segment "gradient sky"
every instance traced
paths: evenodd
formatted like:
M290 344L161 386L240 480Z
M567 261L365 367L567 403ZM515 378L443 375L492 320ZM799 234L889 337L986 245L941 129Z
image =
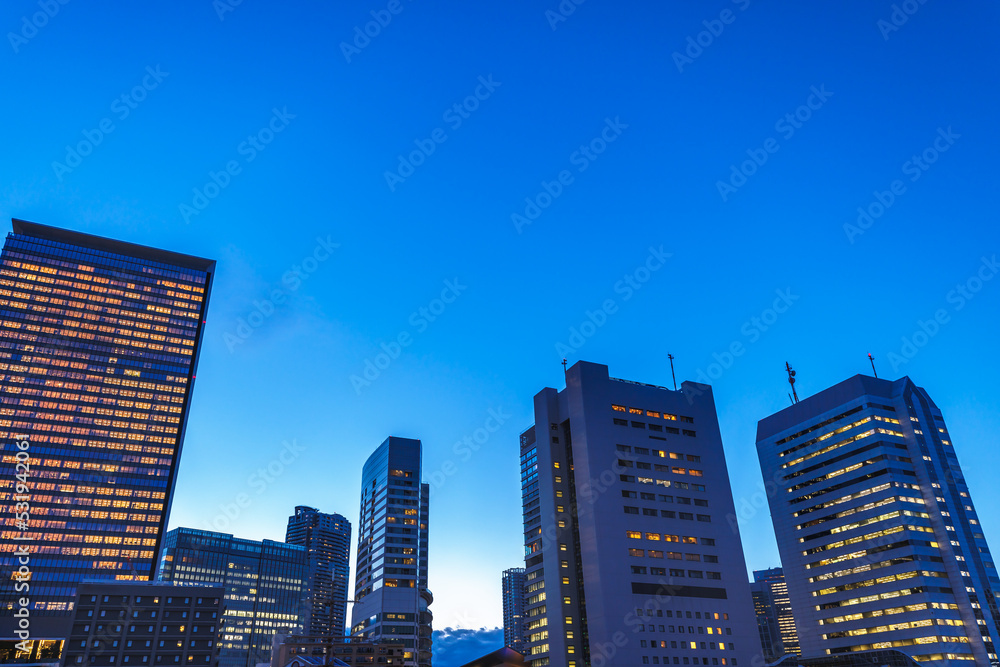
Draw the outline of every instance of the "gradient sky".
M425 476L445 470L431 500L431 579L436 627L491 628L501 624L500 570L522 563L516 435L532 423L532 396L545 386L562 387L560 358L606 363L613 376L667 386L672 351L679 379L712 378L737 506L749 507L762 481L754 447L756 421L788 404L784 361L796 367L802 396L869 369L866 353L873 352L881 377L910 376L929 391L944 413L989 539L998 546L1000 490L995 482L1000 400L996 348L1000 280L984 281L968 300L957 293L998 250L997 3L912 1L894 17L889 0L812 3L587 1L552 26L557 0L442 6L423 0L400 0L389 23L347 60L342 45L391 3L159 2L118 4L112 9L70 0L36 30L24 27L47 1L9 0L0 10L4 141L0 172L0 218L16 217L219 260L170 526L217 527L244 537L283 539L286 517L301 503L357 519L361 463L388 434L423 439ZM746 512L741 521L748 569L779 563L767 511ZM402 333L411 343L360 392L351 379ZM556 348L608 298L618 310L569 354ZM435 151L391 189L385 173L438 130ZM561 192L529 226L511 220L565 169ZM672 257L631 295L619 284L660 247ZM492 409L504 423L467 461L453 446L485 425ZM857 235L844 229L896 182L898 195ZM445 290L447 280L461 285L458 298L424 326L419 313ZM941 309L947 321L905 357L904 343ZM449 110L476 92L481 77L492 83L459 125ZM781 289L793 304L763 331L750 318L765 317ZM112 130L78 162L68 153L103 123ZM618 134L601 155L577 152L600 135L610 119ZM282 116L272 142L252 151L246 142L271 123L276 108ZM205 202L194 195L232 162L235 174ZM754 155L745 183L720 195L719 183ZM726 368L709 366L736 341L746 350ZM241 339L239 324L254 312L256 300L268 314ZM252 500L230 520L223 511L243 492ZM253 475L270 464L284 469L269 482ZM910 160L927 150L937 160L923 170ZM798 110L805 122L781 121ZM276 289L284 302L267 308ZM205 207L186 217L181 206Z

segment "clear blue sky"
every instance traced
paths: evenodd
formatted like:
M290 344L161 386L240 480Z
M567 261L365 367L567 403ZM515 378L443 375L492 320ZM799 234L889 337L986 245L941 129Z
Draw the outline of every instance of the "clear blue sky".
M0 11L4 141L0 172L0 214L218 259L217 273L171 525L206 527L242 492L253 500L228 527L239 536L279 538L296 503L357 517L360 465L387 434L422 438L427 472L452 470L432 500L430 574L437 628L500 625L500 570L522 562L516 435L532 422L531 397L544 386L562 387L559 344L608 298L618 309L568 358L607 363L614 376L668 385L667 351L677 356L678 379L694 379L736 341L746 350L713 380L737 503L752 499L761 479L753 445L756 421L787 404L783 362L797 367L803 396L869 368L865 354L872 351L884 378L910 374L942 407L989 538L997 545L1000 525L995 434L999 431L996 342L1000 280L986 281L970 300L948 295L997 253L997 4L986 1L913 3L904 23L890 2L770 3L748 0L701 3L585 2L552 29L557 0L442 7L420 0L401 0L387 25L347 59L342 45L391 3L282 3L246 0L221 16L212 1L124 4L109 9L68 1L35 32L23 24L42 9L36 1L10 0ZM741 521L749 568L778 564L769 517L762 511ZM350 379L402 332L410 344L360 393ZM889 357L941 308L947 320L906 363L893 368ZM486 424L491 409L507 417L468 461L452 445ZM660 247L672 257L631 295L621 282ZM278 288L285 300L238 344L238 323ZM269 484L250 477L293 441L304 450ZM751 322L773 304L778 289L797 297L765 332ZM435 150L401 180L385 178L417 143ZM418 314L446 289L445 281L458 281L457 297L432 321ZM529 215L545 181L557 195L530 224L515 224L511 214ZM879 214L876 190L888 206L863 229L844 231L862 205ZM78 162L66 149L95 139L101 125L112 130ZM744 182L730 172L754 156L762 162ZM600 154L579 152L602 134L611 140ZM213 171L224 186L198 199ZM449 110L477 93L464 116ZM285 276L298 265L309 277Z

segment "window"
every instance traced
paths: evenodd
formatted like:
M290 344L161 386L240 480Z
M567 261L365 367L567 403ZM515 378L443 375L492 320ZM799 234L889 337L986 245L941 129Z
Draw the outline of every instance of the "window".
M713 555L703 555L702 557L704 561L704 562L717 563L719 562L717 556Z
M626 534L628 538L633 539L640 539L643 537L642 536L641 532L637 531L626 531Z
M690 513L680 512L678 517L682 520L693 520L694 518L692 514Z
M640 495L641 499L646 500L651 500L655 501L656 499L656 494L648 493L641 493Z
M621 492L623 497L628 498L633 498L633 499L637 497L637 495L635 491L630 491L624 490Z
M707 579L721 580L721 574L718 572L707 572Z
M647 574L647 568L644 566L631 566L631 574L640 574L642 575Z
M625 506L624 510L626 514L634 514L638 516L639 512L637 507L633 507Z
M654 540L659 541L661 538L660 534L656 533L651 533L647 532L644 537L648 540Z
M629 548L629 555L635 557L644 557L646 552L642 549Z
M707 507L708 505L708 501L704 499L694 499L694 504L697 506L703 507Z
M661 517L668 518L672 518L670 519L676 518L676 514L674 511L666 510L661 510L660 513Z
M646 516L657 516L657 510L649 508L643 508L643 515Z
M629 446L624 445L620 444L617 444L616 447L617 451L624 452L631 452L631 447Z
M635 447L635 452L636 454L645 455L649 455L649 448Z
M678 569L670 569L669 572L671 577L676 577L683 578L684 576L684 570Z
M636 421L632 421L631 424L632 427L635 428L645 429L646 425L645 423Z
M701 522L711 522L711 518L710 515L698 514L697 516L697 520Z
M628 420L616 418L614 418L613 421L615 425L619 425L626 426L628 425Z
M702 571L692 570L688 570L688 577L693 578L703 578L703 573Z
M715 546L715 540L711 538L702 538L701 543L706 546Z

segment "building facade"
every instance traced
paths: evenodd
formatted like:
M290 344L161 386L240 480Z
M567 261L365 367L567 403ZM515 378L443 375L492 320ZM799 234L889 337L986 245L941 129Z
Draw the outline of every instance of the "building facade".
M433 599L427 585L429 486L421 483L421 441L391 436L379 446L363 467L354 604L352 612L352 636L371 641L392 641L404 647L404 665L430 667L432 618L429 607Z
M800 650L794 619L783 573L781 568L773 568L753 572L754 581L750 585L765 657L772 660L789 653L798 654Z
M502 599L503 605L504 639L505 646L510 648L520 653L524 653L525 647L524 622L525 574L524 568L510 568L502 572Z
M398 644L386 642L379 643L365 641L352 637L333 638L329 636L289 635L275 635L269 667L287 667L295 661L316 665L377 665L398 666L403 665L404 648Z
M266 540L260 542L237 538L228 534L185 528L179 528L166 533L158 578L169 582L221 585L225 591L225 605L220 638L220 667L253 667L259 663L269 661L273 637L280 632L302 632L308 570L307 554L304 547Z
M223 608L224 589L220 586L185 586L159 582L145 583L123 582L83 582L78 586L71 631L65 643L62 665L68 667L79 665L113 666L174 665L214 666L218 664L218 637Z
M943 416L928 394L906 377L893 381L858 375L763 419L758 423L757 448L765 481L776 490L768 498L803 658L879 649L897 649L921 661L934 661L939 665L996 664L995 638L1000 621L997 605L1000 581Z
M567 371L565 390L543 389L534 399L535 424L520 437L520 451L525 557L526 658L531 666L602 667L609 665L678 664L745 665L761 653L731 489L711 387L686 381L679 391L609 377L607 366L580 361Z
M303 621L306 634L314 636L325 636L339 639L345 637L346 614L350 573L349 558L351 534L351 524L346 518L338 514L324 514L313 508L301 506L295 508L295 514L289 518L285 542L306 548L309 564L309 572L307 588L307 603Z
M15 516L14 497L31 507L22 522L5 522L0 531L0 572L14 571L25 550L29 553L32 638L63 637L71 620L77 584L86 577L113 580L150 580L167 520L187 420L215 264L208 260L16 220L0 259L0 514ZM14 619L15 580L5 575L0 580L0 639L13 637ZM15 475L19 455L28 466L21 481Z

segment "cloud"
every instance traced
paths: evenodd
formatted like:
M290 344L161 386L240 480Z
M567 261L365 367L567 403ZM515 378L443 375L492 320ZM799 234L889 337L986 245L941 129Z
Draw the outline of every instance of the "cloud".
M499 627L492 629L482 628L478 629L450 628L433 632L433 662L436 667L458 667L499 649L504 647L504 637L503 628Z

